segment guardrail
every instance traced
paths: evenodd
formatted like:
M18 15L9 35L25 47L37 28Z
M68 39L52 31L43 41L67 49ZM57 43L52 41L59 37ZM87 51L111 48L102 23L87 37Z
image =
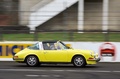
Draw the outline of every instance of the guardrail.
M50 40L56 40L71 41L102 41L105 42L103 41L107 42L109 41L116 42L120 42L120 31L106 30L34 30L36 31L32 30L0 30L0 40L3 41L35 41Z

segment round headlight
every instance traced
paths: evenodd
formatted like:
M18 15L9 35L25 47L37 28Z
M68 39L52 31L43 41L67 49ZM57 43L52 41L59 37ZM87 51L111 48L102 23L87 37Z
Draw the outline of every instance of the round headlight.
M92 52L90 52L91 57L92 56Z

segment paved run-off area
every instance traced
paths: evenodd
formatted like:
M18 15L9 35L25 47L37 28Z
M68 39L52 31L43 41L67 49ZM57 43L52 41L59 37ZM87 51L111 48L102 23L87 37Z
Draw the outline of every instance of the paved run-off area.
M14 62L8 61L10 62L1 61L0 64L0 79L120 79L120 63L114 63L116 62L112 63L101 63L101 62L96 65L89 65L83 68L77 68L75 67L71 64L67 65L69 64L44 64L38 67L27 67L26 64L16 63L18 62Z

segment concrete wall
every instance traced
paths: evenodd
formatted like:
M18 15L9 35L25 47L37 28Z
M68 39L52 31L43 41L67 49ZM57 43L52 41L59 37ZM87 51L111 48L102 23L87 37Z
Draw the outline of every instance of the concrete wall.
M120 30L120 0L109 0L109 29L112 30Z
M20 10L23 11L30 11L31 8L35 5L41 1L43 0L20 0Z
M106 42L108 43L104 42L74 42L68 41L67 43L67 41L63 43L68 44L70 44L72 48L76 49L87 50L92 50L100 56L101 60L101 62L120 62L120 48L119 50L120 46L120 42L108 42L110 43ZM25 48L31 45L32 44L37 43L34 41L22 41L20 42L16 41L18 42L12 41L13 42L9 41L9 42L7 41L3 41L5 42L0 42L1 45L0 46L1 47L0 54L0 61L13 61L12 56L13 58L13 55L24 48ZM106 54L101 51L101 50L105 49L104 50L110 49L108 50L113 50L115 51L111 51L107 53Z
M0 26L6 26L13 25L14 26L18 24L18 11L17 13L18 9L18 5L19 1L17 0L0 0ZM13 19L13 17L14 17L14 18Z
M37 29L46 30L50 29L53 30L66 30L77 29L78 25L77 19L78 15L78 3L75 4L69 8L67 8L67 9L56 16L43 24L37 27ZM102 30L102 22L103 16L102 18L103 14L102 16L103 8L103 0L85 0L84 3L84 30ZM120 13L119 9L120 5L118 4L120 4L120 0L109 0L109 19L108 23L109 21L108 29L113 30L120 30ZM20 12L21 10L20 15L22 15L18 18L20 18L20 24L22 25L26 25L28 24L28 20L30 11L30 8L37 4L39 2L43 0L20 0Z
M87 30L102 30L102 0L95 0L89 1L91 0L85 0L84 5L84 29Z
M20 1L19 6L19 20L20 18L19 24L22 25L28 25L29 15L31 13L30 9L35 5L41 1L43 0L18 0Z
M77 23L78 18L77 20L78 14L78 3L75 4L63 12L53 18L41 25L37 27L37 29L44 30L76 30L78 27L78 21ZM102 30L102 0L93 0L92 2L89 0L85 0L84 11L85 9L84 14L84 30Z
M77 29L77 24L78 10L78 3L77 3L72 6L68 8L64 11L59 14L46 22L43 24L37 27L37 31L38 29L43 30L70 30Z
M19 0L20 2L19 8L19 12L20 16L19 14L20 21L19 24L22 25L28 25L29 16L31 12L33 12L47 4L52 1L54 0Z

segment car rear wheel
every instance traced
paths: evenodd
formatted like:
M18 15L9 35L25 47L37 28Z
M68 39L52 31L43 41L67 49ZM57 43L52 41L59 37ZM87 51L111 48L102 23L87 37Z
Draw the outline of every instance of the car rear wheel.
M32 55L33 56L27 56L26 61L26 63L27 65L32 67L37 66L39 65L39 61L37 57Z
M77 67L84 67L86 64L85 58L81 56L75 56L73 59L73 65Z

